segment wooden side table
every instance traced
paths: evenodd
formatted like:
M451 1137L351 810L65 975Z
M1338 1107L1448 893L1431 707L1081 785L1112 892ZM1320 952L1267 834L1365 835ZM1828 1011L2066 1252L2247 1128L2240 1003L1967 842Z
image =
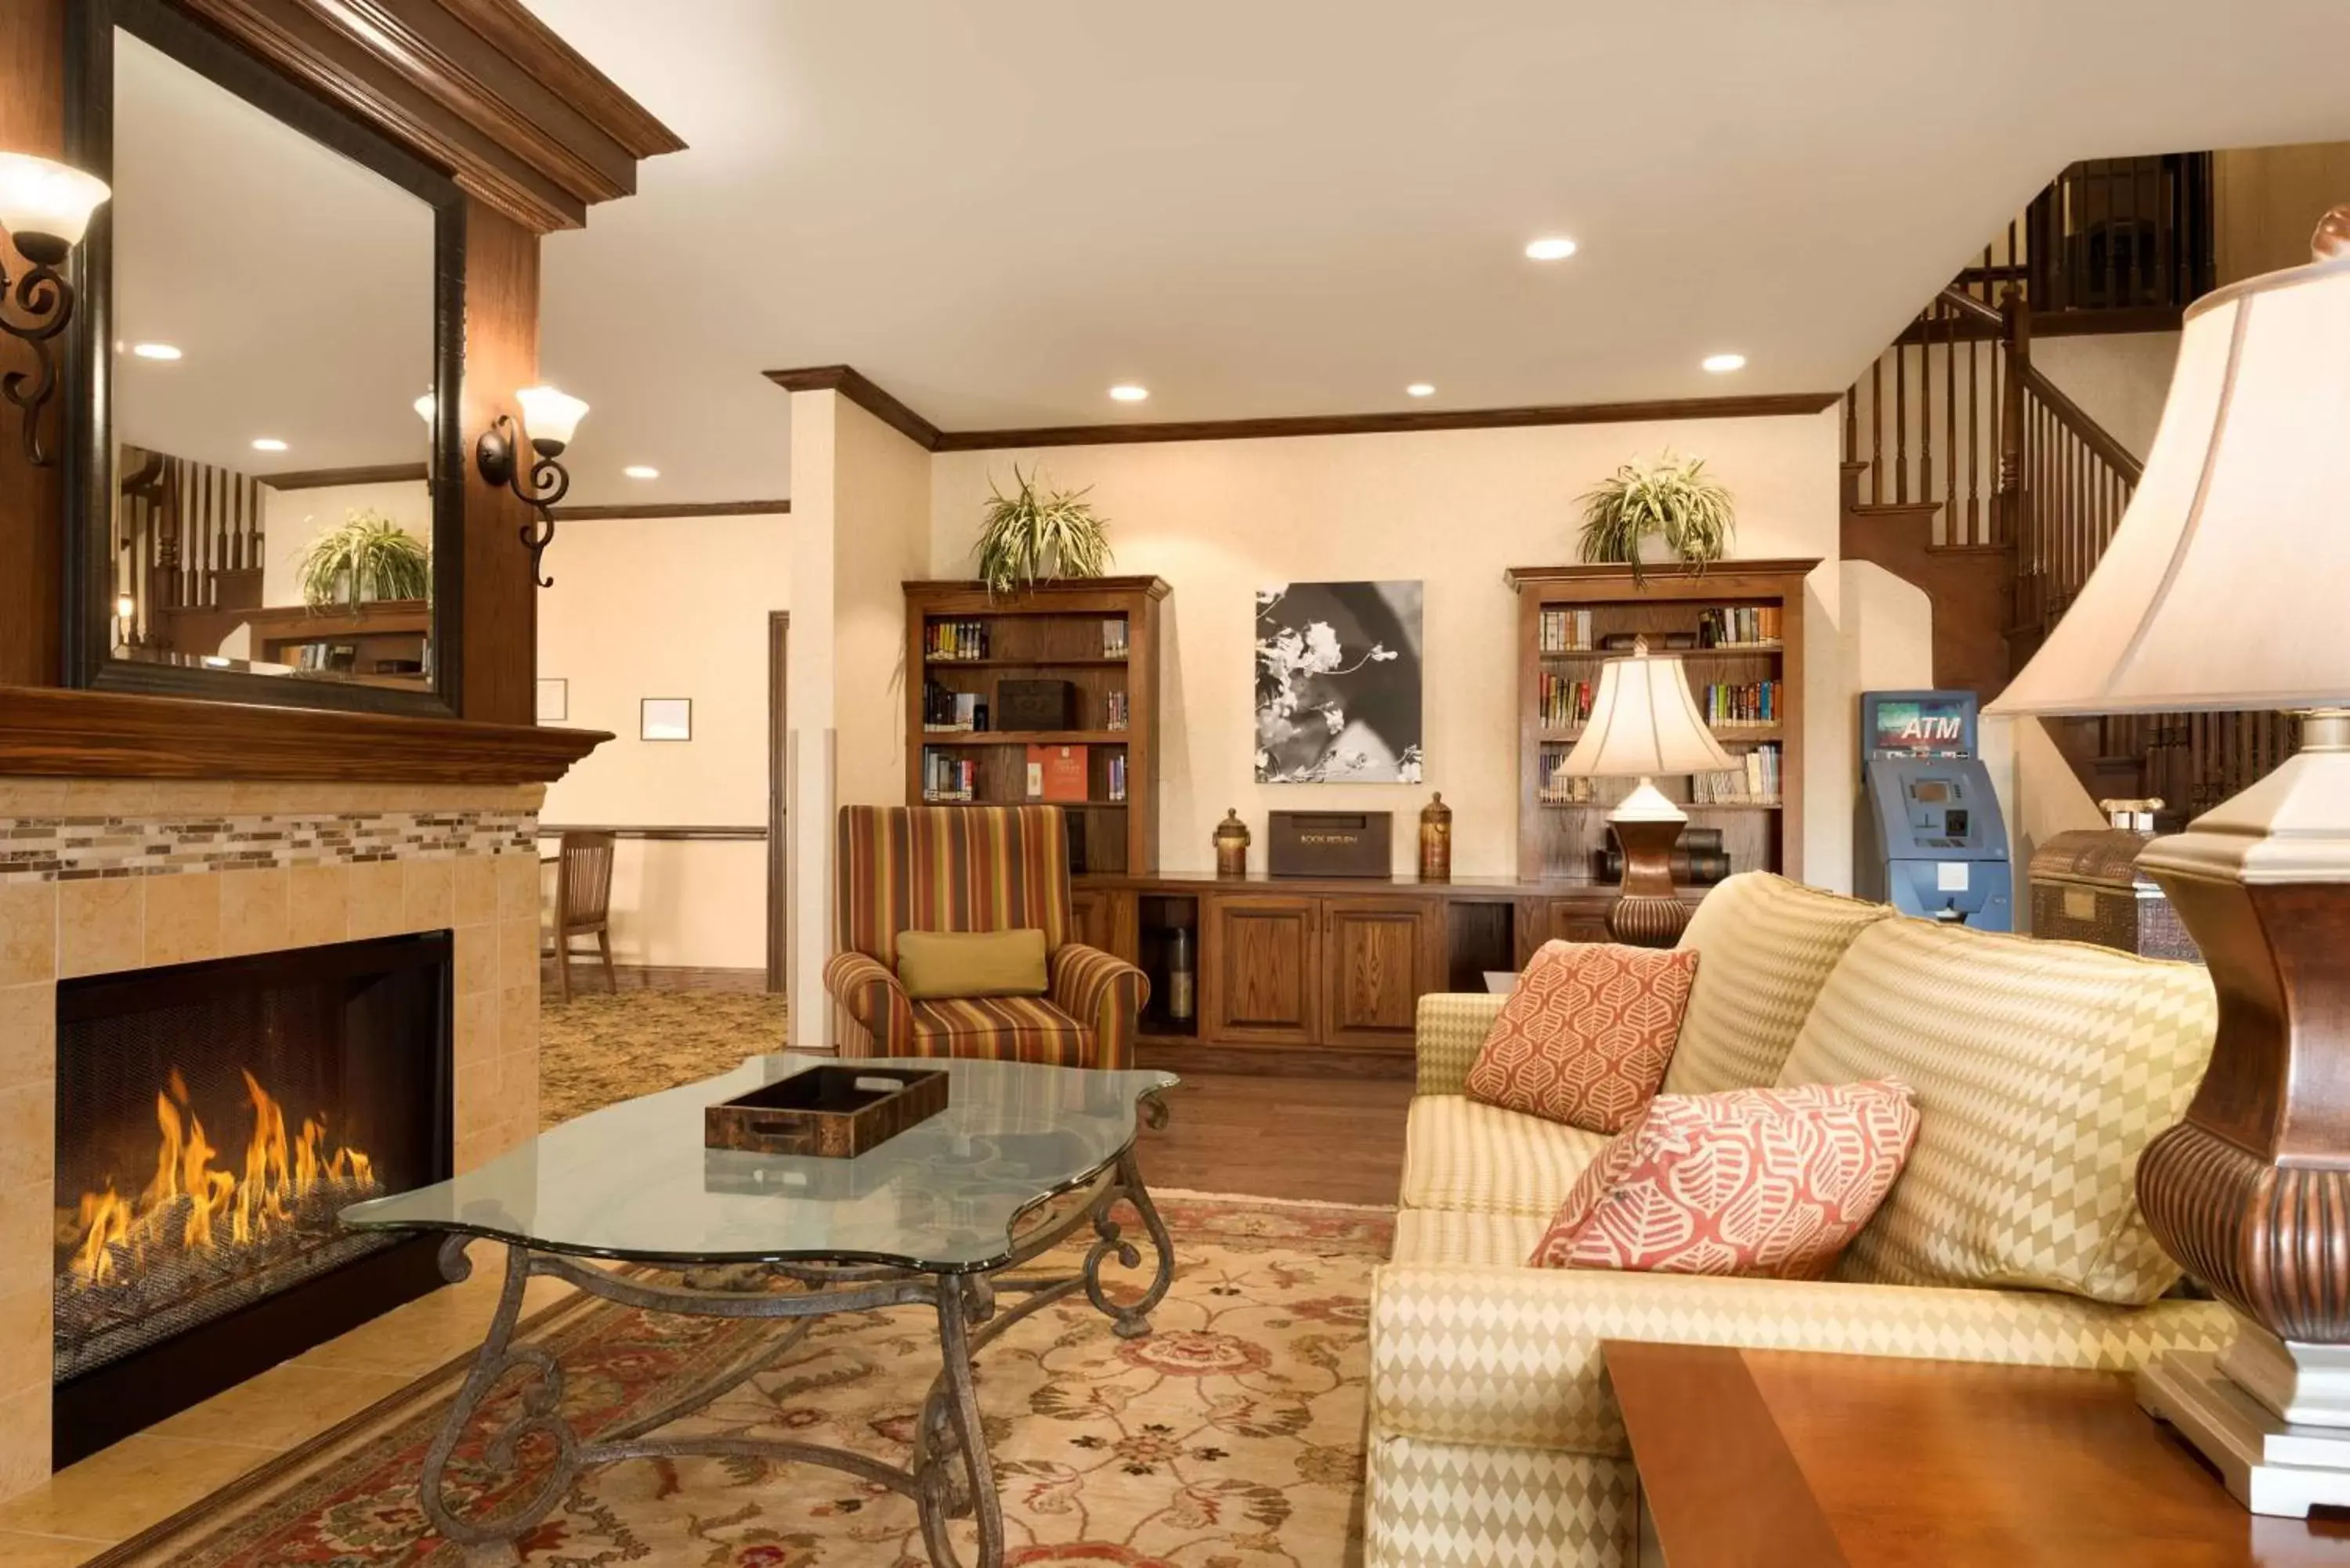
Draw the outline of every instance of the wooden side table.
M2248 1514L2185 1446L2137 1407L2129 1380L2119 1375L1976 1364L1608 1341L1603 1352L1630 1438L1642 1491L1644 1568L2350 1568L2350 1518L2289 1520Z

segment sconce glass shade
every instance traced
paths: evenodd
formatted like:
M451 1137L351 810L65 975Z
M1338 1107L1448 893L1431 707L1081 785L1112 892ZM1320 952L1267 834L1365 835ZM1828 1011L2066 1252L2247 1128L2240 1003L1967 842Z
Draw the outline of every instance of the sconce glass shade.
M433 392L428 391L414 400L411 407L428 426L435 425L437 411L437 398Z
M589 406L584 401L546 385L522 389L515 395L523 410L523 424L532 445L544 455L553 455L569 444Z
M94 210L111 195L108 184L93 176L53 161L24 153L0 152L0 228L5 229L20 253L36 265L56 265L83 236Z

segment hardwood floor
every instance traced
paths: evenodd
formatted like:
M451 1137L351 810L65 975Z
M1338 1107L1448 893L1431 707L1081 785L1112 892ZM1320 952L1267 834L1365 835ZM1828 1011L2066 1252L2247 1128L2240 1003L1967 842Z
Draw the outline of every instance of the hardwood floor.
M1144 1134L1141 1155L1144 1179L1155 1188L1376 1205L1394 1204L1402 1169L1405 1117L1413 1085L1403 1081L1187 1074L1181 1085L1166 1096L1170 1114L1166 1128Z

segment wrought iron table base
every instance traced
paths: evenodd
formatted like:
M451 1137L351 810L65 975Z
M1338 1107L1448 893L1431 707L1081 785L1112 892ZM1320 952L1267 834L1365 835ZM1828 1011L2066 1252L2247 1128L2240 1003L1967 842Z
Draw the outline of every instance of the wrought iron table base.
M962 1568L947 1527L951 1519L975 1515L978 1568L999 1568L1003 1555L1003 1521L973 1386L973 1359L986 1345L1029 1314L1081 1289L1123 1339L1149 1334L1149 1317L1172 1283L1172 1247L1128 1148L1092 1201L1024 1240L1003 1266L988 1272L927 1272L885 1266L754 1264L689 1272L682 1286L649 1282L509 1241L504 1285L488 1334L423 1467L421 1502L434 1530L462 1549L468 1568L519 1563L517 1542L560 1507L582 1472L593 1466L641 1458L743 1457L826 1465L905 1494L917 1502L925 1542L935 1568ZM797 1347L824 1315L919 1303L935 1308L942 1364L924 1399L910 1464L899 1469L841 1448L759 1437L662 1438L655 1434L748 1381ZM644 1310L722 1318L805 1320L656 1410L588 1441L562 1416L563 1372L551 1353L513 1341L526 1286L533 1275L556 1276L596 1297ZM518 1371L526 1376L518 1416L489 1440L484 1458L504 1477L521 1469L523 1442L540 1437L555 1452L533 1488L487 1518L465 1518L448 1484L448 1468L458 1445L496 1388ZM1142 1298L1123 1308L1108 1300L1100 1276L1106 1260L1139 1268L1141 1253L1110 1212L1123 1199L1139 1212L1158 1260ZM1003 1276L1050 1250L1088 1221L1097 1234L1076 1275L1027 1279ZM442 1271L453 1282L468 1277L467 1234L452 1233L441 1249ZM791 1294L760 1288L776 1277L812 1287ZM999 1311L999 1293L1024 1298Z

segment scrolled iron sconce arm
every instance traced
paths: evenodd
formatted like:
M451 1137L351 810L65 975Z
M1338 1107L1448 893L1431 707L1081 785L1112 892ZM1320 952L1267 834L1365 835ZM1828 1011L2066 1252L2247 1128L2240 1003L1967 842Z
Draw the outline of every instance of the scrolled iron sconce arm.
M566 443L543 441L531 442L532 460L526 470L519 460L523 446L523 433L512 416L500 414L476 442L476 465L486 482L505 486L515 496L537 509L538 518L518 530L519 538L530 555L530 571L539 587L552 587L553 578L540 576L541 557L556 535L556 524L550 511L567 493L571 476L557 460Z
M64 260L64 247L59 247L54 259L40 254L27 254L31 264L12 282L0 267L0 305L13 305L14 310L0 309L0 330L30 345L36 361L34 371L11 370L0 376L0 396L21 410L21 441L26 461L36 466L53 466L57 455L44 447L40 436L41 413L56 390L57 380L53 342L72 320L76 299L70 286L55 269L55 262ZM35 235L21 236L19 245L37 252L47 248L34 246Z

